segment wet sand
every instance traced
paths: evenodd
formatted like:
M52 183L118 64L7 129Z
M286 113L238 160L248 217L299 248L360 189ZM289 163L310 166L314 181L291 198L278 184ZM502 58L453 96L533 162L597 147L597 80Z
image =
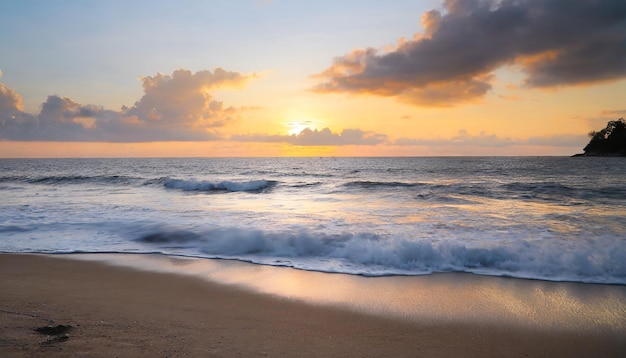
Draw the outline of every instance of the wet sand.
M217 263L207 260L173 260L124 255L126 266L108 264L91 257L0 254L0 357L180 357L255 357L593 357L626 357L626 287L618 286L539 282L458 274L416 278L369 278L302 272L297 270ZM157 272L147 270L148 266L168 262L186 274L167 273L172 267ZM51 331L34 331L51 326Z

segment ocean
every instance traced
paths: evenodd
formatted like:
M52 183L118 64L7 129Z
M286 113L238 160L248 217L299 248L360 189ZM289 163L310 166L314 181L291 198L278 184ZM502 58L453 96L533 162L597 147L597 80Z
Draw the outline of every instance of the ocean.
M323 158L178 158L156 159L0 159L0 253L155 253L174 256L237 260L263 265L291 267L304 270L367 276L424 275L440 272L468 272L480 275L626 285L626 160L619 158L519 157L483 157Z

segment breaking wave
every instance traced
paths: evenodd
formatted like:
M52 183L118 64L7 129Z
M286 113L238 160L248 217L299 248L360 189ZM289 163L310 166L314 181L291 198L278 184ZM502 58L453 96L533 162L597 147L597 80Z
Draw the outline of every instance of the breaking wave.
M208 191L247 192L256 192L268 189L276 185L276 181L261 180L241 181L217 181L213 182L209 181L176 179L165 177L150 179L115 175L109 176L105 175L87 176L78 175L68 176L53 176L27 177L5 176L0 178L0 183L17 183L28 184L49 185L53 186L87 184L129 186L152 185L159 185L169 189L179 189L185 191ZM1 189L9 190L13 187L3 187Z
M136 241L162 253L195 256L210 258L232 259L261 264L292 267L306 270L372 276L399 275L420 275L438 272L468 272L489 275L560 281L573 281L618 284L626 284L626 247L614 244L591 246L569 245L567 241L541 242L518 241L505 245L501 243L490 246L473 246L456 243L437 243L425 241L393 240L371 233L360 233L324 234L303 229L295 232L267 232L260 230L246 230L235 228L221 228L201 232L167 229L154 230L139 236Z
M239 182L233 181L226 181L216 182L192 180L170 179L165 179L163 184L166 188L173 189L179 189L185 191L194 191L209 192L216 191L239 192L259 192L271 188L278 183L274 181L263 180L243 181Z

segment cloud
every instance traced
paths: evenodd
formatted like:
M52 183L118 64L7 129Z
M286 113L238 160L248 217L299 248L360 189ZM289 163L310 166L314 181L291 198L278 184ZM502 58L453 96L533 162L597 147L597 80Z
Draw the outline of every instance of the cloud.
M392 141L385 135L372 132L366 132L359 129L346 129L339 133L334 133L329 129L315 130L307 128L296 135L272 135L264 134L238 135L232 136L229 140L243 142L278 143L286 143L301 146L332 146L355 145L375 145L382 144L396 146L420 146L437 147L441 146L464 147L500 148L518 146L579 147L588 141L587 135L563 135L539 136L522 139L506 137L499 137L494 134L489 134L484 131L474 136L464 129L459 130L452 138L432 138L428 139L410 138L399 138Z
M22 99L20 95L16 93L13 89L7 87L2 83L0 83L0 113L11 113L19 111L23 109Z
M446 106L479 99L492 89L493 74L500 66L517 65L526 75L522 84L528 87L545 87L575 85L626 78L626 3L622 0L585 0L577 1L555 0L446 0L444 12L432 10L422 16L424 32L416 35L410 40L400 39L397 46L390 51L382 52L372 48L357 50L335 59L330 67L315 77L321 81L313 90L320 92L337 92L360 93L389 96L420 106Z
M621 117L626 116L626 109L621 109L623 110L607 110L603 111L600 113L602 116L615 117Z
M590 129L594 131L603 129L609 121L613 121L622 118L626 118L626 109L616 110L604 110L600 112L598 116L584 118L584 120L587 124Z
M447 139L421 139L401 138L394 141L394 145L421 145L430 146L441 145L464 146L468 145L475 146L499 147L511 145L516 142L510 138L500 138L495 135L492 135L482 132L477 136L470 135L465 129L460 129L455 137Z
M75 141L130 142L165 141L198 141L215 139L219 137L215 129L224 125L236 118L240 109L225 106L211 95L210 91L217 89L243 86L252 76L216 68L213 72L209 71L192 72L187 70L175 70L172 75L158 74L141 78L144 94L132 107L123 107L118 111L110 110L94 105L82 105L67 97L52 95L42 104L40 113L36 116L22 111L22 99L16 92L0 83L0 139L8 140Z
M387 135L363 131L359 129L345 129L340 133L333 133L328 127L321 130L306 128L298 134L288 135L268 135L264 134L242 135L231 136L231 140L243 142L258 142L281 143L286 143L301 146L332 146L355 145L372 145L381 144L387 141Z
M523 144L534 146L540 146L563 147L578 147L583 146L587 143L589 139L587 135L572 135L565 134L561 135L557 135L538 137L530 137L529 139L525 140Z
M531 137L526 139L517 139L506 137L502 138L495 135L482 132L478 135L470 135L466 130L462 129L458 131L457 135L451 138L423 139L400 138L393 142L394 145L403 146L463 146L486 147L534 146L567 147L579 147L588 141L587 135L560 135Z

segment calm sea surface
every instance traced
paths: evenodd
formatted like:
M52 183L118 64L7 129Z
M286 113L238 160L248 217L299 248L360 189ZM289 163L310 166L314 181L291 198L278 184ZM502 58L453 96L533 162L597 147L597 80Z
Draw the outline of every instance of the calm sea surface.
M234 259L255 263L319 271L366 275L420 275L435 272L457 271L537 279L626 284L626 160L617 158L520 157L448 158L270 158L238 159L0 159L0 252L72 253L85 252L158 253L198 257Z

